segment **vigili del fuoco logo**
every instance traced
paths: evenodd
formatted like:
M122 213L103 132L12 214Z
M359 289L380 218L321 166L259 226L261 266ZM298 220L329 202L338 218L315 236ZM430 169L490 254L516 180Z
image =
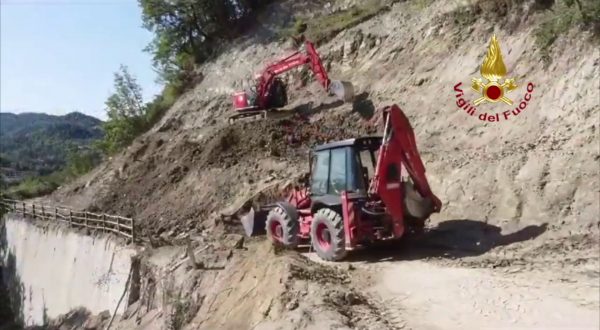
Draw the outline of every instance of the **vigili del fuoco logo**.
M486 55L480 69L480 73L483 78L478 77L472 79L471 89L477 93L479 97L472 101L466 99L462 86L462 82L457 83L454 87L456 94L456 106L467 114L475 117L482 121L493 122L498 122L512 119L524 111L532 98L532 94L534 90L534 84L530 82L526 84L526 92L518 103L514 103L510 94L519 87L514 78L509 78L503 79L506 75L506 67L504 63L498 39L493 35ZM505 106L509 106L513 109L497 112L489 112L481 111L476 107L487 103L494 106L498 103Z

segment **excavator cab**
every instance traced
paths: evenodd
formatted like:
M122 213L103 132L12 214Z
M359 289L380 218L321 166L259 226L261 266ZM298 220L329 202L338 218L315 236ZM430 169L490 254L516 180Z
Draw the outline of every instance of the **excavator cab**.
M351 193L366 195L369 182L376 164L376 155L381 143L381 137L361 137L363 138L350 139L322 145L315 148L312 154L310 193L313 200L322 197L330 199L336 195L338 200L341 193L345 191Z
M260 81L255 81L256 84L242 91L236 92L232 95L234 108L237 113L228 119L229 123L235 122L235 120L248 117L248 118L257 117L266 118L267 110L261 109L259 89L260 87ZM274 78L270 86L269 91L266 95L266 109L276 109L284 107L288 104L287 89L286 85L282 79L278 78Z

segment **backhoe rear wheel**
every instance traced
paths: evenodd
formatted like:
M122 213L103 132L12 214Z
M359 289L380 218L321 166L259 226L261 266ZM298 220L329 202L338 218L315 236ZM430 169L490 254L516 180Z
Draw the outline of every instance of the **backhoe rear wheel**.
M274 245L289 248L294 248L298 245L299 239L299 224L297 219L294 219L287 214L283 208L277 206L268 213L266 221L266 230L267 236Z
M312 247L320 258L329 261L337 261L342 259L346 256L347 252L345 249L345 236L343 220L340 214L329 208L322 208L315 213L311 225L311 230L310 234Z

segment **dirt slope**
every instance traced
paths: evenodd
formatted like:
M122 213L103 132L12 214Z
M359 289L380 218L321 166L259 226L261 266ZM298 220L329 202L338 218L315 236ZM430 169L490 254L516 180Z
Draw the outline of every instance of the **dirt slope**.
M432 218L430 226L435 228L421 243L404 249L418 255L434 250L421 258L426 264L442 261L443 268L417 263L413 274L449 278L441 287L460 285L477 288L465 293L467 299L491 288L483 285L489 278L493 292L507 290L498 296L480 297L487 308L504 295L514 299L520 279L505 285L496 268L519 267L526 278L537 268L545 268L557 278L565 278L565 267L584 283L598 279L598 260L599 203L598 135L600 59L598 49L588 40L590 35L573 30L559 37L551 53L552 63L545 68L533 44L533 31L542 14L531 9L529 1L515 5L505 16L491 20L477 15L467 26L454 19L460 4L437 0L434 6L420 7L417 0L394 4L389 11L343 32L330 42L319 47L333 78L352 80L360 95L353 104L339 104L328 98L313 84L302 90L291 89L292 108L301 113L293 119L227 126L223 122L230 108L228 95L239 85L239 81L275 55L281 54L281 45L247 37L222 56L201 68L204 78L193 90L182 96L154 129L141 137L131 147L74 184L63 188L51 197L65 204L133 216L138 219L145 236L155 246L181 243L183 236L203 237L208 241L228 240L220 234L237 230L220 215L229 213L262 188L271 187L272 193L304 171L307 148L317 142L376 132L377 107L397 102L412 121L432 189L444 203L443 211ZM530 82L535 86L526 110L508 120L486 123L458 108L454 86L461 81L466 99L473 101L478 95L469 89L471 78L477 76L492 33L498 36L509 76L515 78L519 87L508 96L520 103ZM218 313L203 304L191 323L225 327L262 318L250 311L224 312L238 298L261 307L266 296L275 297L278 291L246 297L241 291L217 303ZM405 266L390 265L389 269L366 267L374 282L375 296L393 290L400 300L403 291L425 283L408 282L398 287L388 285L389 272L405 272ZM582 325L598 324L588 310L581 310L556 299L547 310L567 309L580 314ZM445 327L433 321L437 309L448 302L437 299L431 309L421 310L423 319L409 326ZM449 311L442 320L450 327L459 327L469 323L462 306L452 310L462 317L456 320ZM231 265L262 279L258 259L256 264L231 261ZM490 319L474 314L474 322L512 325L512 318ZM476 114L508 111L508 106L482 104ZM219 273L224 283L248 284L233 273ZM536 320L518 316L515 325L544 325ZM360 275L347 275L354 279L345 286L363 288ZM401 261L412 257L397 257L398 250L390 250L385 257ZM250 246L247 257L255 251L267 261L271 256ZM336 306L328 301L306 300L319 306ZM553 285L543 285L540 296L554 290ZM287 319L277 313L268 322L277 322ZM397 314L404 303L388 306ZM434 296L438 286L434 286L426 293ZM207 312L215 317L200 322ZM344 317L343 325L357 328ZM308 324L298 323L297 328L310 328ZM463 294L451 288L448 295ZM526 298L539 292L525 292ZM298 260L304 268L312 265ZM473 276L472 282L462 280Z
M376 107L393 102L400 104L414 125L422 155L426 162L431 183L445 203L444 212L435 219L469 219L489 222L512 230L531 224L549 223L550 228L586 232L597 228L598 218L597 164L598 150L593 142L598 136L596 119L598 112L598 50L575 31L560 38L553 54L554 62L546 69L532 46L531 23L535 21L536 13L512 31L506 31L499 22L493 30L488 21L477 21L465 32L445 17L457 6L441 1L438 6L420 10L408 3L395 5L391 11L344 32L320 49L330 64L333 77L352 80ZM96 190L96 195L81 206L97 205L132 214L144 221L156 218L154 210L144 213L149 204L169 204L169 195L181 196L187 208L170 207L175 213L164 219L180 221L201 214L188 209L204 204L205 192L217 185L222 189L235 191L265 175L263 169L285 177L287 171L262 164L255 169L257 160L267 160L303 169L305 164L296 164L295 152L288 156L286 150L268 151L270 144L287 145L287 136L277 122L223 128L223 117L230 106L226 93L233 91L239 72L249 71L281 51L274 43L235 49L203 68L204 80L191 92L183 96L153 131L140 139L115 161L86 178L90 185L82 191ZM527 83L532 82L535 87L528 110L509 120L498 123L484 123L457 108L454 87L460 81L467 87L471 77L476 77L492 31L499 36L509 76L517 78L519 87L511 96L516 100L524 95ZM338 105L323 97L319 89L312 85L306 92L297 92L292 107L313 101L311 122L322 130L341 127L332 137L365 132L356 113L352 114L352 105ZM152 202L135 207L141 201L134 195L115 193L133 185ZM224 193L217 206L212 199L207 203L213 211L226 204L230 193ZM502 112L506 107L482 104L479 111ZM229 176L227 183L220 183L216 178ZM314 140L309 139L303 144L310 145Z

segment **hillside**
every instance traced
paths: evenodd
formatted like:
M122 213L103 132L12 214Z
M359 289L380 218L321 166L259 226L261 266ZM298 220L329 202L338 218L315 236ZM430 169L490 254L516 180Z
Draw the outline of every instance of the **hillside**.
M300 115L289 119L227 125L226 118L231 110L230 95L242 81L270 60L287 52L286 45L271 40L273 24L288 21L292 12L326 16L362 1L339 1L324 11L327 1L276 3L289 11L269 10L259 31L238 40L222 55L199 68L204 79L179 99L155 126L114 158L47 199L61 204L131 216L138 220L149 251L147 291L123 322L123 329L179 319L179 327L191 329L401 329L442 329L481 328L487 324L519 324L543 329L553 325L545 316L568 310L589 329L599 324L594 312L598 307L599 204L598 138L600 55L593 33L576 25L556 33L554 43L544 49L535 46L537 26L547 23L549 12L536 1L479 1L467 5L452 1L391 1L386 9L331 34L319 47L332 78L353 81L358 96L354 103L341 104L328 97L314 82L305 88L290 87L290 109ZM266 242L241 240L239 223L227 216L262 190L261 200L277 194L279 188L306 171L306 151L316 143L374 133L382 105L399 104L412 122L432 189L445 205L429 222L430 231L422 241L369 254L365 252L341 266L317 264L294 252L282 253L265 247ZM493 33L498 36L509 76L516 79L518 87L510 96L520 104L530 82L534 88L526 110L501 122L482 121L457 107L456 87L460 81L469 100L478 96L468 88L478 72ZM189 236L207 270L178 268L181 251L172 252ZM478 114L508 111L509 106L480 105ZM151 298L168 285L174 301ZM513 314L498 314L494 302L502 305ZM516 297L526 297L523 307ZM292 134L300 142L290 143ZM535 310L543 302L545 310Z
M43 175L59 169L66 163L68 154L70 150L88 146L93 141L103 137L101 126L102 122L98 119L81 113L75 112L60 116L51 115L40 113L25 113L17 114L2 112L0 116L0 156L8 167L24 171L33 171Z

